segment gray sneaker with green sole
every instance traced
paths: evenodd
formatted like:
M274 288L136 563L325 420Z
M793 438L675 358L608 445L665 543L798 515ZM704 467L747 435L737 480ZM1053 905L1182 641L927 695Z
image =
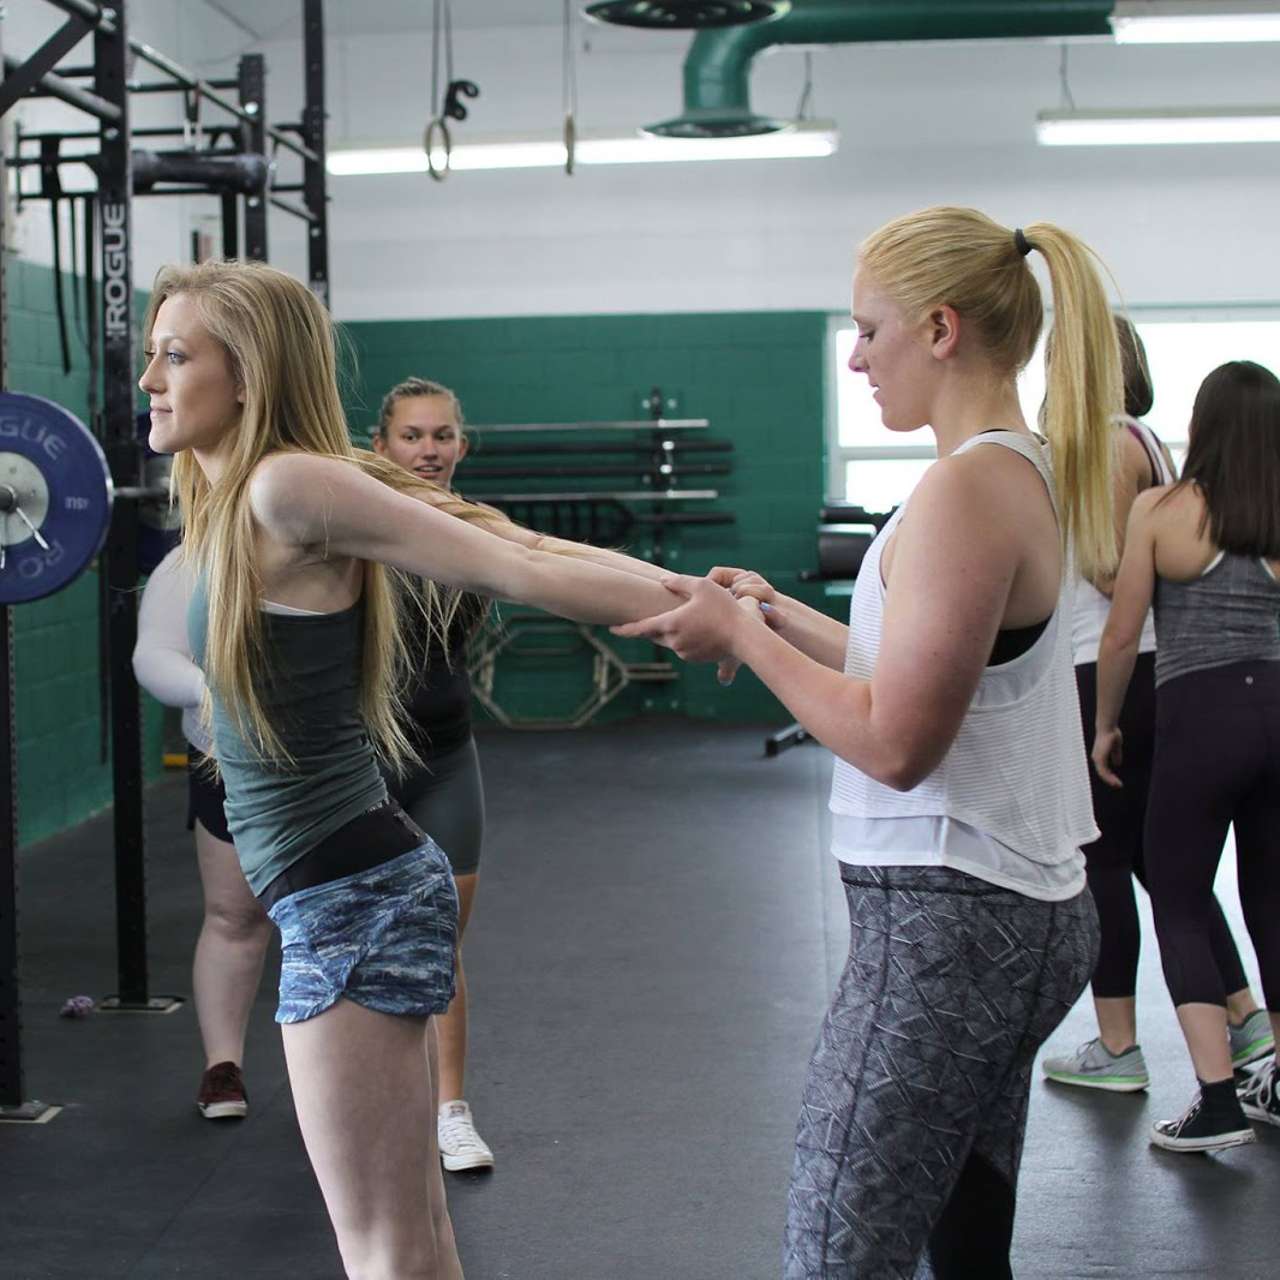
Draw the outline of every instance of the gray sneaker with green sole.
M1275 1043L1267 1011L1259 1009L1248 1015L1238 1027L1229 1024L1228 1029L1232 1066L1238 1069L1265 1058L1274 1051Z
M1041 1067L1046 1078L1062 1084L1116 1092L1134 1092L1146 1089L1149 1084L1149 1076L1141 1048L1136 1045L1119 1055L1114 1055L1096 1038L1082 1045L1070 1056L1045 1058Z

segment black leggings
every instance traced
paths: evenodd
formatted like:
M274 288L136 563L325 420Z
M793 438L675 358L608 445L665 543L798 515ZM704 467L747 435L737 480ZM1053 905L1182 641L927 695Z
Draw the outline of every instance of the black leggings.
M1165 977L1175 1005L1191 1003L1223 1004L1232 987L1223 980L1212 941L1212 889L1229 824L1235 827L1239 889L1246 926L1257 954L1267 1010L1280 1013L1280 662L1251 662L1192 672L1163 683L1157 697L1156 746L1146 830L1149 884Z
M1084 847L1088 881L1097 909L1101 933L1099 958L1091 983L1094 998L1134 998L1140 950L1140 925L1132 880L1148 888L1144 852L1144 825L1147 813L1155 740L1156 706L1153 653L1139 654L1118 723L1123 736L1122 790L1103 784L1090 763L1089 772L1095 818L1101 834L1098 840ZM1216 897L1210 892L1208 907L1208 941L1225 991L1232 994L1248 985L1238 950ZM1092 750L1096 716L1096 663L1077 665L1076 676L1087 755Z

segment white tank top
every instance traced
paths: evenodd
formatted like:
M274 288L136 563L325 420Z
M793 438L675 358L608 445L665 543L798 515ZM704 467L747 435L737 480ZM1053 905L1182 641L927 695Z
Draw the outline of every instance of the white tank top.
M1062 900L1077 895L1086 883L1081 845L1097 839L1071 655L1071 616L1076 574L1067 556L1056 610L1032 647L1012 661L985 669L954 742L939 766L913 790L900 793L836 759L831 795L833 853L843 862L856 865L944 865L1040 900ZM871 545L858 575L851 603L845 674L867 680L874 672L882 633L884 592L880 568L882 549L902 518L905 502ZM971 438L956 453L984 444L1010 448L1036 466L1058 508L1049 463L1033 437L1001 431Z
M1109 613L1111 601L1084 578L1079 578L1076 587L1072 641L1074 665L1096 663L1100 641ZM1126 416L1118 420L1122 428L1133 431L1143 445L1153 466L1154 485L1172 484L1174 477L1156 437L1145 424ZM1145 620L1139 644L1139 653L1153 652L1156 647L1154 616L1150 610Z

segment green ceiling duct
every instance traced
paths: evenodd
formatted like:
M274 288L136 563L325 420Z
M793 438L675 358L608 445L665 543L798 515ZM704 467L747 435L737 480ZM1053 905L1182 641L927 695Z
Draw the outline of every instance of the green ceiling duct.
M657 30L708 29L747 24L774 19L788 12L792 6L792 0L601 0L586 7L587 16L603 23Z
M754 56L769 46L936 40L1033 38L1110 35L1109 19L1115 0L795 0L790 12L775 20L700 32L694 39L684 65L684 110L679 117L645 127L647 132L672 137L722 137L766 133L786 126L786 121L754 115L749 104L749 73Z

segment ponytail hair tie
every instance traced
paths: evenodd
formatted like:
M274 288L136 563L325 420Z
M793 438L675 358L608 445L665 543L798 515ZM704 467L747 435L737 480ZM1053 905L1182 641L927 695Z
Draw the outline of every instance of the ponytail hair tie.
M1022 229L1017 227L1014 232L1014 241L1015 247L1020 255L1024 257L1028 255L1034 246L1027 239Z

